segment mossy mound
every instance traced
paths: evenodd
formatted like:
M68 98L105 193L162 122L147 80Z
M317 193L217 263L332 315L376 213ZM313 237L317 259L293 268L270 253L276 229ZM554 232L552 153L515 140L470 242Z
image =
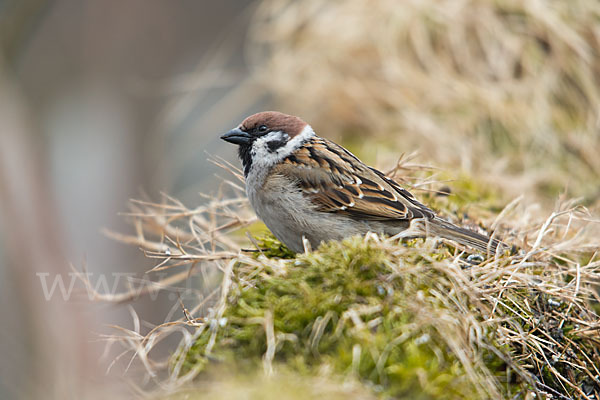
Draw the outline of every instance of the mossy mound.
M374 400L378 398L367 388L355 381L330 379L319 377L302 376L291 371L280 371L268 377L261 373L234 375L230 369L222 370L217 369L217 371L206 375L202 383L202 391L195 388L179 391L175 394L167 397L170 400L229 400L234 399L257 400L345 400L349 399L358 400Z
M279 387L277 379L293 380L285 387L293 394L284 398L312 398L325 391L311 385L359 384L362 398L449 399L600 398L600 320L599 316L600 261L598 255L600 228L588 210L573 201L559 201L554 211L544 219L532 212L533 204L516 199L500 210L505 201L493 187L483 187L474 180L467 180L448 189L433 191L418 196L443 216L463 226L491 231L517 248L516 254L504 254L489 258L467 254L436 238L397 240L370 235L324 244L313 251L295 255L271 235L252 241L257 249L249 251L241 233L264 231L264 227L252 221L243 198L215 200L208 205L191 211L175 200L168 199L164 204L140 203L135 218L143 237L162 241L158 252L156 242L144 240L140 245L164 269L177 271L159 282L179 282L195 274L223 279L220 287L191 293L195 297L181 301L185 317L156 326L143 338L135 331L126 342L156 378L167 363L155 361L150 353L157 343L172 334L184 334L179 346L170 358L166 393L184 393L184 398L204 398L218 386L236 390L239 384L263 399L264 387ZM139 235L120 239L138 244ZM206 235L185 229L198 225ZM326 392L344 396L345 390ZM163 242L172 244L165 251Z
M192 346L173 359L182 364L181 374L227 365L242 373L251 373L262 367L269 373L284 368L309 376L328 374L359 379L381 398L437 399L507 397L539 392L568 396L600 390L598 382L586 374L600 363L600 355L592 337L574 328L572 323L561 324L559 316L588 321L599 318L582 305L585 299L577 298L575 308L561 298L570 291L551 296L547 289L568 281L559 263L548 261L544 264L529 263L517 269L510 267L518 261L518 255L473 265L452 254L449 246L434 248L431 241L416 240L401 245L391 240L369 236L324 244L315 252L299 255L294 259L273 259L261 254L256 257L242 257L234 263L221 300L209 321L199 331ZM535 362L565 346L570 348L571 356L555 357L546 366ZM283 246L272 237L261 243L270 243L273 251L280 252ZM569 387L558 375L579 382L579 387ZM577 348L587 353L588 360L577 354Z

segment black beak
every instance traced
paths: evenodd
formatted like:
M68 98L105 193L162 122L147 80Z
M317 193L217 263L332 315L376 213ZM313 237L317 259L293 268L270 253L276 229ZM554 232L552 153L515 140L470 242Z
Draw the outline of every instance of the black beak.
M236 128L231 130L225 134L221 136L221 140L222 139L230 143L240 145L248 144L252 141L252 136L238 128Z

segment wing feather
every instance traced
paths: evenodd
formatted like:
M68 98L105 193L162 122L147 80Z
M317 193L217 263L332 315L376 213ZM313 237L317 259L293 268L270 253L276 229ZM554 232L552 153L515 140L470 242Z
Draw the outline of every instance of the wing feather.
M345 149L323 138L314 137L307 146L301 147L274 168L273 173L281 174L296 181L307 197L314 203L318 210L325 212L341 213L357 219L382 220L392 219L405 220L416 218L434 218L434 212L416 200L412 194L379 171L366 165Z

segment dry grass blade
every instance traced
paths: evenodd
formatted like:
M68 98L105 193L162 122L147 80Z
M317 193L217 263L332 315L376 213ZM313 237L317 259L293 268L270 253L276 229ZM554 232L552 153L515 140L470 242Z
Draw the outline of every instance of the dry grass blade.
M497 362L518 377L519 387L538 393L550 393L559 398L570 396L589 399L598 384L598 350L600 321L590 305L597 300L600 264L593 253L584 259L585 249L600 245L594 233L599 228L587 211L569 202L559 204L557 211L539 222L521 218L529 206L515 199L496 219L495 225L509 226L514 238L536 237L532 246L526 245L519 254L493 258L474 267L461 252L450 253L436 247L437 240L409 241L408 246L399 244L396 238L384 239L372 234L340 243L334 243L291 260L271 252L281 243L253 241L260 251L249 256L240 252L240 243L232 238L230 231L254 220L240 194L241 187L234 183L225 185L238 198L207 198L207 204L192 210L166 195L160 203L135 201L129 217L136 229L136 235L108 233L111 237L141 248L148 258L159 262L146 275L149 280L157 271L168 272L168 276L153 281L152 290L178 290L171 286L209 270L220 275L221 285L206 296L197 293L198 302L177 300L177 308L183 310L183 317L154 326L143 334L136 318L133 330L115 327L120 334L105 336L109 344L122 346L123 350L110 366L129 357L127 368L138 362L160 393L176 391L193 381L217 359L221 359L224 348L241 340L224 337L258 337L260 345L256 353L249 347L234 347L251 359L255 355L267 375L277 376L280 360L289 356L289 349L305 344L306 353L292 353L319 360L332 344L350 340L349 360L344 369L363 379L365 358L372 358L373 370L381 384L394 390L395 381L387 374L396 367L399 348L410 348L413 342L428 349L427 357L437 359L440 366L449 364L449 357L460 366L462 384L449 390L466 391L479 398L505 396L507 386L498 380ZM285 330L294 318L281 315L311 304L310 296L325 296L336 285L321 287L309 284L311 273L320 276L315 282L334 276L357 280L355 267L363 264L377 272L373 279L359 284L363 291L375 281L375 296L365 304L351 302L346 309L327 308L307 321L304 330ZM272 286L277 288L277 298L284 299L288 290L308 296L305 301L282 308L258 298ZM382 348L374 347L369 337L387 326L401 315L408 319L401 331L388 339ZM170 358L156 359L152 349L174 334L181 336L180 345ZM122 302L144 293L132 289L115 296L94 295L97 300ZM392 306L374 300L389 295ZM328 297L321 297L311 310L319 304L328 304ZM407 305L403 296L411 296Z
M317 130L334 139L352 137L359 131L362 139L380 140L393 150L422 149L426 157L440 165L453 166L475 172L481 178L493 179L513 198L534 188L542 195L557 195L567 181L569 192L597 204L598 188L588 184L600 177L600 161L595 155L600 139L597 134L600 115L600 32L597 28L600 6L596 1L545 1L429 0L404 2L400 8L396 0L334 2L323 0L300 2L289 0L264 0L256 14L249 53L260 67L256 75L275 97L280 106L306 118Z

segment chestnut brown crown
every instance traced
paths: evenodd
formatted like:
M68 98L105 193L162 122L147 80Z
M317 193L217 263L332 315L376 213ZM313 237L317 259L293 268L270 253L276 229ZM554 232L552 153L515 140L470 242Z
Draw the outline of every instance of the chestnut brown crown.
M250 132L257 129L262 126L266 126L269 131L278 131L285 132L291 138L292 138L301 133L308 124L298 117L274 111L264 111L247 117L240 125L240 129L246 132Z

